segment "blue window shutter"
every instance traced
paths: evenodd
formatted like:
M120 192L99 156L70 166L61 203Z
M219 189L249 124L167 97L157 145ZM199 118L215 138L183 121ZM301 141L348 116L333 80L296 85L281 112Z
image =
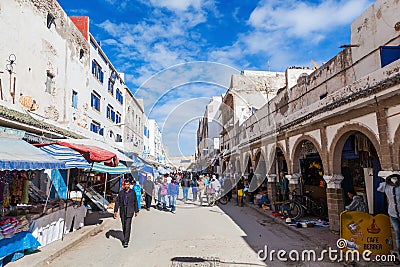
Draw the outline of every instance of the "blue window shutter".
M100 82L104 83L103 82L104 75L103 71L100 70L100 80L99 78Z
M92 62L92 74L95 74L96 72L96 66L94 60Z

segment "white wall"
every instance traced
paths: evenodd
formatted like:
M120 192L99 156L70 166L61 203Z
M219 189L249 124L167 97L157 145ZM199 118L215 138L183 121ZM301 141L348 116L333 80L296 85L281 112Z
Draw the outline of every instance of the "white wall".
M34 5L29 1L1 0L0 5L0 32L2 40L0 44L0 63L2 72L11 54L15 54L16 58L12 76L12 88L16 77L15 90L15 105L12 104L12 97L10 93L9 72L0 73L2 89L4 100L16 108L20 106L18 102L20 96L29 96L35 99L39 107L34 113L40 115L40 120L46 117L48 122L73 130L83 129L78 124L76 112L72 107L72 90L79 92L78 99L78 110L83 113L86 108L85 104L87 81L89 66L89 45L67 15L55 1L46 1L39 5ZM51 85L51 92L47 94L45 85L47 78L47 71L53 75L53 81ZM55 22L47 29L47 16L49 12L55 16ZM84 51L84 57L80 58L80 49Z
M129 90L129 88L125 87L124 102L124 107L125 113L123 130L124 128L124 139L123 139L125 151L133 152L141 156L143 151L144 145L144 122L143 115L144 117L143 106L143 99L136 99Z

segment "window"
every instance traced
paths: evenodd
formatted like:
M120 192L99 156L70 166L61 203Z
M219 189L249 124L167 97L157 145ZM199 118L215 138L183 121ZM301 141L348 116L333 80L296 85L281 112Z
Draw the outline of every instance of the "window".
M100 126L101 128L100 124L94 121L92 121L90 126L90 130L95 133L99 133L100 135Z
M47 72L47 76L45 85L46 85L45 93L46 92L50 94L52 93L53 82L54 76L55 75L51 74L48 70Z
M80 49L80 54L79 52L80 56L79 54L79 59L82 59L83 58L85 54L83 49Z
M78 94L77 92L73 90L72 93L72 106L73 108L77 108L78 104Z
M380 49L381 63L381 67L383 67L391 63L400 59L400 46L381 46Z
M100 112L100 97L97 93L93 92L92 91L91 98L91 107L92 107L98 111Z
M117 134L116 137L116 142L122 142L122 136L119 134Z
M99 64L94 60L92 62L92 73L94 76L95 77L102 83L103 83L104 75L104 74Z
M112 106L110 105L108 105L107 108L106 113L106 117L110 120L114 122L115 122L115 112Z
M50 13L48 13L47 16L47 28L50 29L52 24L54 23L55 19L55 17Z
M108 85L108 92L112 95L114 95L114 82L110 79L109 78Z
M121 103L122 105L123 103L123 97L121 92L118 88L116 91L116 97L117 101Z
M116 114L116 118L115 123L117 124L121 123L121 115L118 111Z

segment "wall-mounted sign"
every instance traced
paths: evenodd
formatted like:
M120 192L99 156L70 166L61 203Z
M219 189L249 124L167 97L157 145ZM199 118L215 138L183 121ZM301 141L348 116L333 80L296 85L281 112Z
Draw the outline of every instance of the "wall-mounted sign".
M30 111L34 111L38 109L39 107L39 105L37 101L31 97L29 96L21 96L19 99L19 103L26 109Z

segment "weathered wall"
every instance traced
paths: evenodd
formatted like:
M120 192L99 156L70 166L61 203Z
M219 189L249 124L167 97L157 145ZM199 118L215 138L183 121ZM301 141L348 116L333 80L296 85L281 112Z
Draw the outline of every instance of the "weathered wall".
M3 40L0 44L0 60L1 66L8 64L9 55L13 53L16 57L16 63L13 70L12 79L12 88L14 84L14 78L16 78L15 89L15 104L21 96L30 96L34 98L40 107L34 112L56 124L61 124L72 130L77 129L76 112L71 106L72 90L79 92L84 92L87 86L87 81L89 66L89 45L56 1L3 0L0 4L0 32ZM12 97L10 91L9 72L3 72L0 76L5 101L12 103ZM53 80L50 93L45 92L46 86L47 72L53 76ZM55 18L54 23L47 27L47 18L49 12ZM83 99L79 96L79 108L83 108L84 104ZM80 58L81 49L84 56Z

